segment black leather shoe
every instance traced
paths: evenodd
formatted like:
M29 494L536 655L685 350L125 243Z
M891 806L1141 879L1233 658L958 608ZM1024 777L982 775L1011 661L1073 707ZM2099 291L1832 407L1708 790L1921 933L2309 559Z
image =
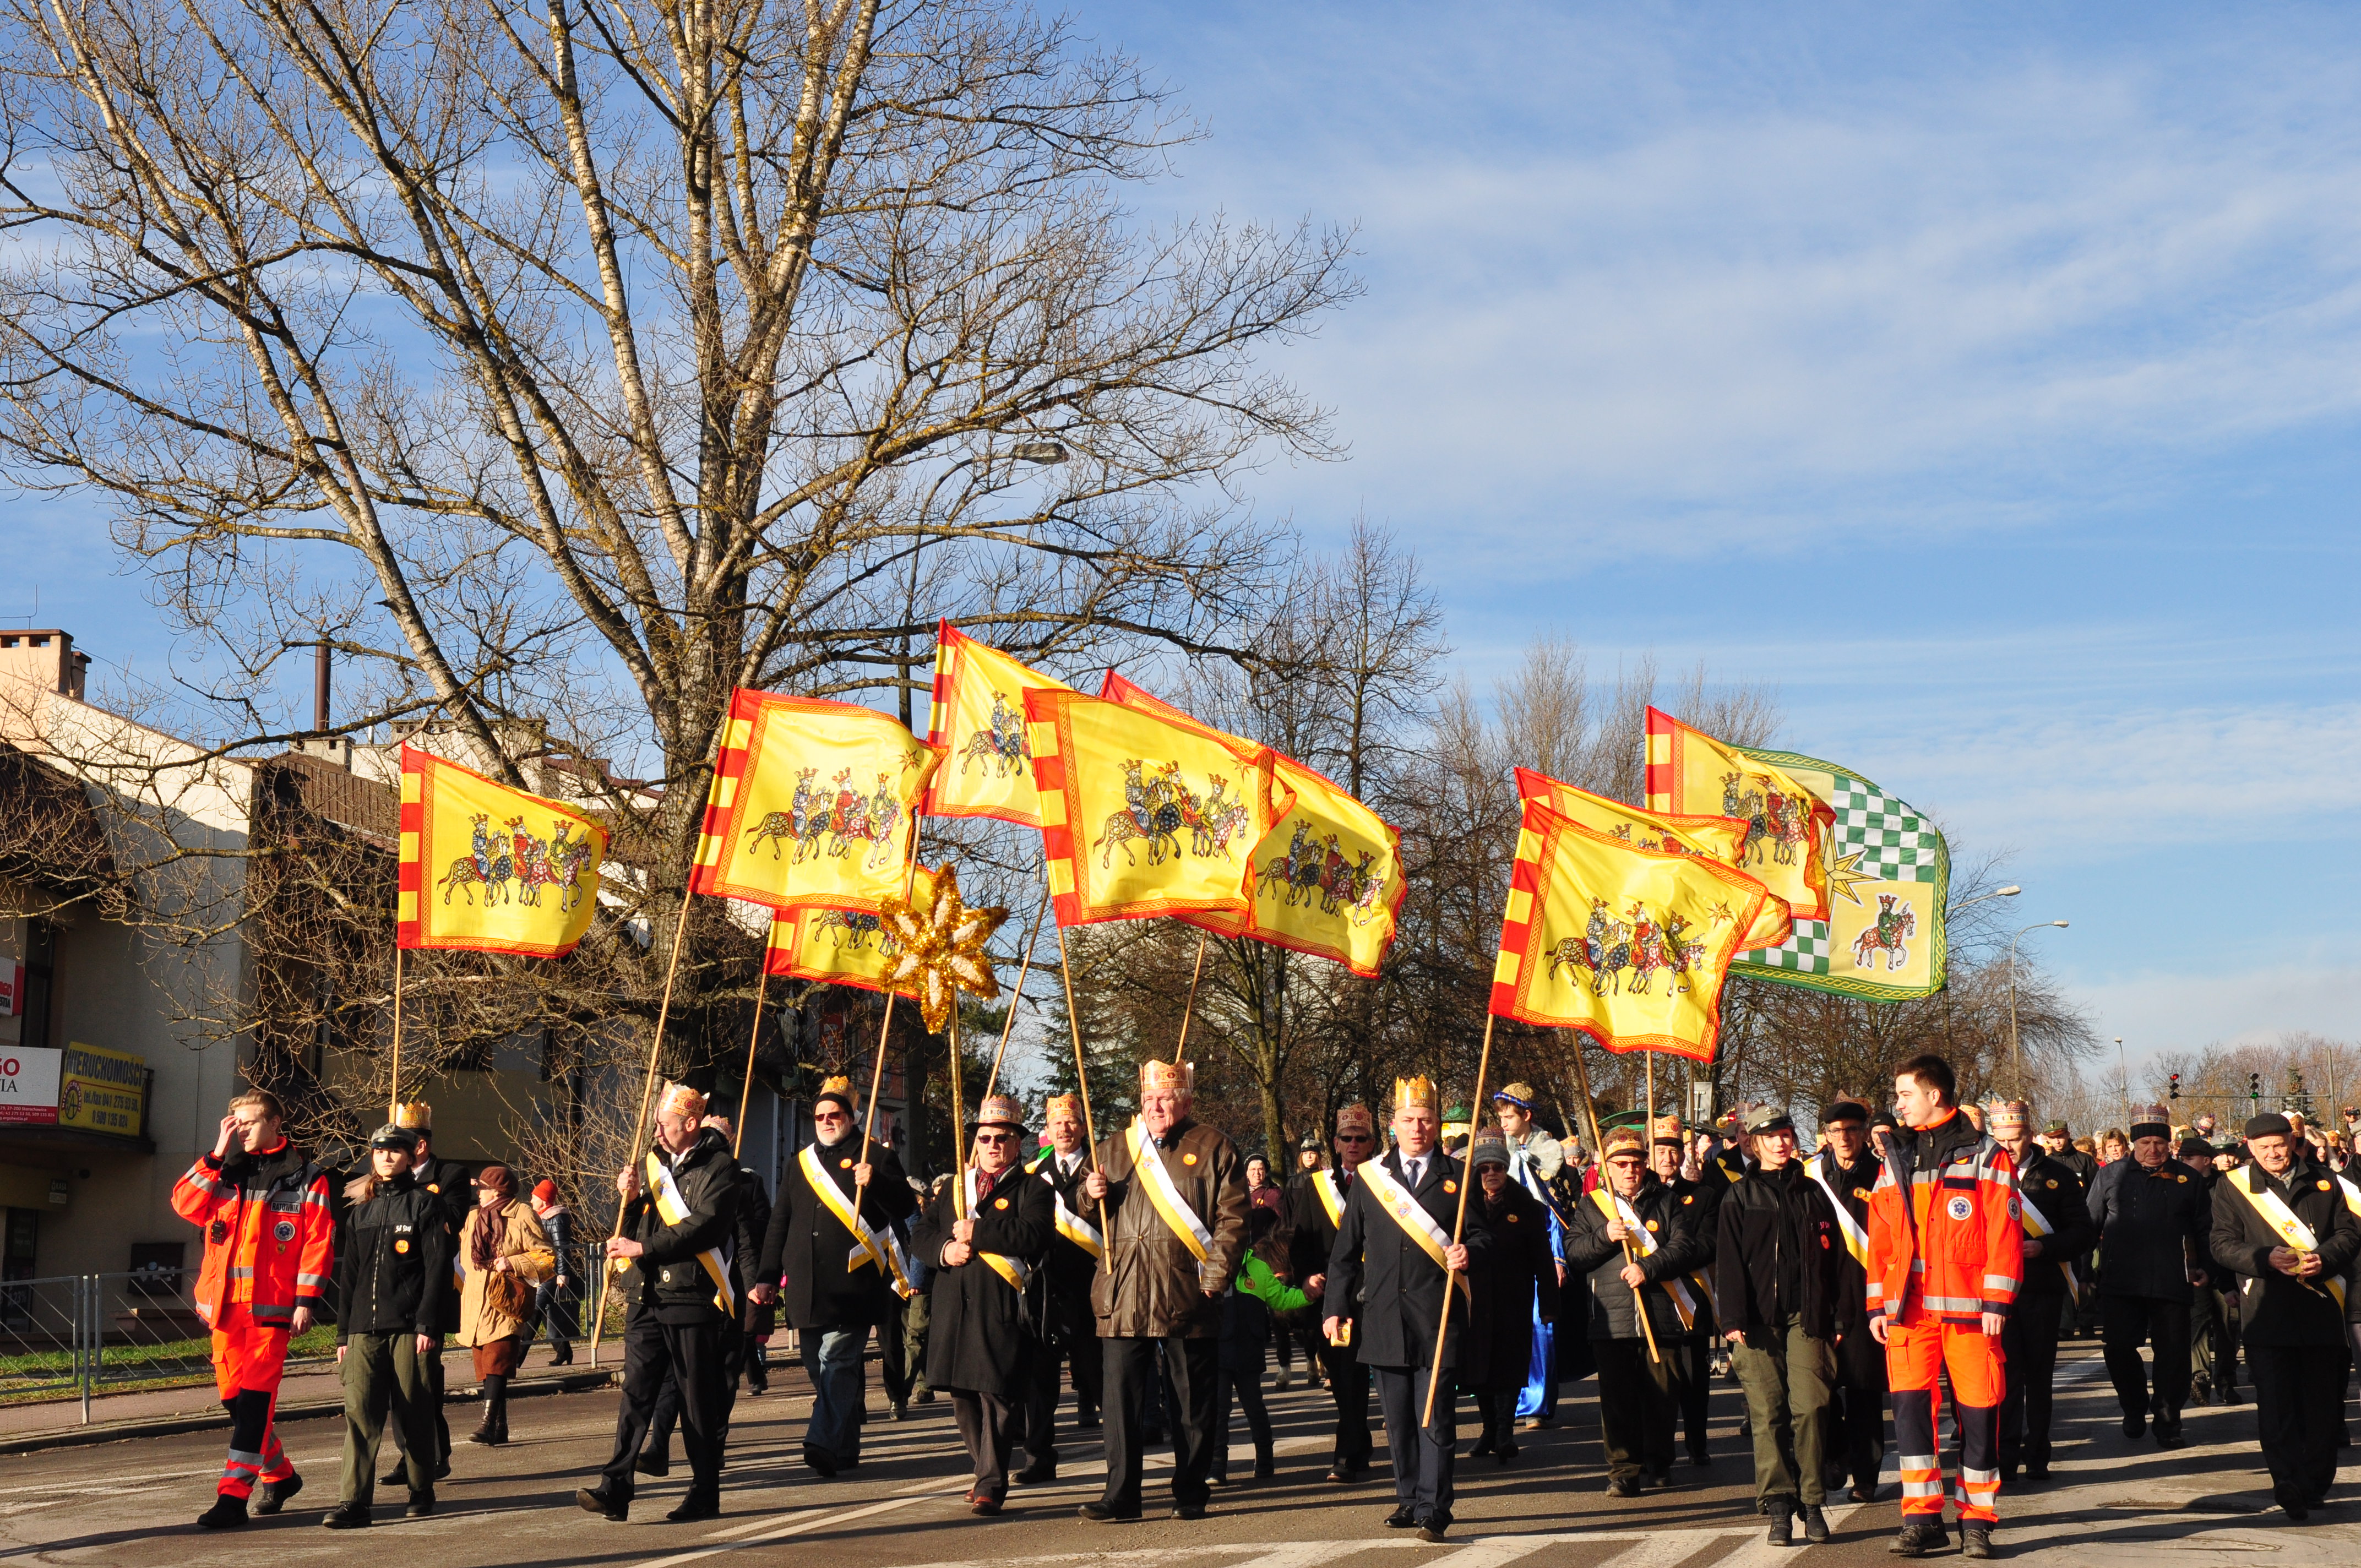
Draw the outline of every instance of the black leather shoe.
M1642 1495L1642 1487L1637 1477L1616 1477L1610 1479L1606 1489L1608 1496L1621 1498L1636 1497Z
M2123 1418L2122 1428L2123 1433L2126 1439L2136 1440L2144 1434L2146 1428L2146 1414L2126 1413Z
M1202 1504L1182 1504L1174 1506L1170 1512L1168 1518L1183 1520L1202 1520L1206 1515L1205 1506Z
M1504 1439L1495 1451L1496 1461L1499 1465L1505 1466L1512 1463L1518 1456L1520 1450L1513 1439Z
M368 1528L372 1523L369 1509L357 1506L346 1506L333 1509L324 1514L321 1521L324 1528L334 1530L345 1530Z
M407 1464L398 1456L392 1468L379 1477L379 1485L389 1486L407 1485Z
M1777 1547L1790 1547L1793 1543L1793 1508L1782 1499L1773 1499L1768 1508L1770 1522L1766 1537L1767 1544Z
M218 1497L214 1505L195 1521L201 1528L214 1530L244 1527L248 1521L246 1500L223 1495Z
M668 1476L669 1469L668 1454L650 1450L642 1450L634 1460L633 1468L639 1474L655 1477Z
M584 1488L576 1491L576 1502L584 1509L612 1521L622 1522L628 1519L628 1503L616 1500L601 1489Z
M1806 1505L1799 1510L1804 1522L1804 1530L1806 1541L1814 1544L1824 1543L1829 1540L1829 1530L1821 1506Z
M1484 1434L1467 1453L1470 1458L1488 1455L1495 1452L1495 1438L1491 1431L1488 1431Z
M802 1461L810 1468L824 1477L832 1477L838 1473L840 1466L834 1457L824 1451L815 1447L807 1446L802 1451Z
M409 1500L404 1510L406 1518L421 1518L432 1516L436 1509L436 1499L434 1494L430 1491L413 1496Z
M269 1516L278 1514L288 1501L303 1488L303 1477L296 1473L281 1482L262 1482L258 1487L254 1499L252 1510L256 1515Z
M2048 1481L2050 1477L2050 1469L2047 1461L2038 1463L2027 1463L2023 1469L2023 1480L2030 1485Z
M1015 1474L1012 1478L1016 1484L1027 1486L1052 1483L1057 1479L1057 1468L1054 1463L1037 1463L1027 1465Z
M1100 1498L1083 1503L1076 1510L1079 1517L1097 1522L1112 1522L1137 1520L1141 1516L1138 1508L1120 1509Z
M1415 1527L1419 1522L1411 1505L1404 1504L1398 1506L1383 1521L1386 1528L1394 1529L1407 1529Z
M694 1522L720 1517L722 1511L716 1496L703 1496L692 1491L680 1504L664 1516L668 1521L676 1523Z
M1863 1504L1872 1502L1876 1495L1876 1486L1872 1484L1865 1483L1854 1486L1848 1490L1847 1495L1851 1501Z
M1446 1511L1439 1511L1431 1515L1419 1527L1418 1535L1420 1540L1432 1543L1440 1543L1445 1541L1448 1529L1452 1521L1452 1516Z

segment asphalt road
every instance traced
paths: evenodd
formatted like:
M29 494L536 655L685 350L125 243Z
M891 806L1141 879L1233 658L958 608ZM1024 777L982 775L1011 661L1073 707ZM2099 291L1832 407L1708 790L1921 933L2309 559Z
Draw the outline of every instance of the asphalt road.
M1391 1500L1380 1454L1379 1481L1350 1489L1326 1485L1325 1395L1299 1389L1271 1397L1281 1445L1279 1479L1218 1490L1208 1519L1186 1523L1159 1519L1160 1475L1150 1468L1148 1520L1104 1526L1077 1519L1074 1506L1098 1493L1099 1454L1063 1428L1060 1482L1016 1491L1003 1518L972 1519L961 1498L968 1478L946 1404L913 1407L910 1421L872 1423L860 1469L823 1482L800 1465L801 1379L782 1376L768 1398L741 1399L720 1519L675 1527L661 1518L686 1487L682 1469L642 1490L629 1524L609 1523L577 1509L571 1496L605 1458L616 1399L610 1391L514 1401L507 1449L462 1448L435 1518L409 1522L381 1492L379 1526L363 1534L318 1528L335 1494L340 1422L291 1423L282 1435L309 1485L282 1515L229 1533L199 1532L191 1521L209 1505L224 1444L211 1432L0 1458L0 1562L200 1568L364 1561L383 1553L437 1568L612 1564L620 1568L752 1567L825 1555L829 1568L1085 1568L1104 1559L1124 1568L1314 1568L1375 1551L1385 1568L1748 1568L1802 1556L1834 1566L1882 1563L1898 1519L1891 1475L1879 1503L1830 1509L1837 1538L1827 1546L1782 1552L1761 1541L1735 1385L1717 1388L1714 1466L1676 1468L1674 1489L1623 1502L1604 1497L1595 1403L1582 1383L1558 1431L1531 1433L1516 1466L1462 1459L1457 1522L1447 1543L1431 1546L1381 1527ZM2092 1346L2076 1343L2062 1363L2057 1477L2046 1486L2004 1494L1999 1543L2012 1560L2055 1563L2349 1563L2361 1553L2361 1467L2345 1472L2342 1489L2356 1499L2294 1526L2268 1508L2249 1405L2191 1413L2190 1447L2170 1454L2125 1439ZM1235 1425L1235 1475L1252 1468L1241 1418Z

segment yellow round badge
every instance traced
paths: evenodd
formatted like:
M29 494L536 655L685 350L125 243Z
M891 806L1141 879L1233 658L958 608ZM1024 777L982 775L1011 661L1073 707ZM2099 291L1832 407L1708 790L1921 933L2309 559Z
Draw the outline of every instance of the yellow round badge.
M1193 1152L1183 1153L1182 1161L1185 1166L1192 1166L1198 1163L1199 1157Z
M2329 1191L2333 1190L2333 1182L2324 1179L2318 1182L2318 1190L2324 1191Z
M1519 1222L1520 1217L1516 1212L1511 1212L1505 1217L1509 1223L1515 1223Z
M2185 1174L2176 1176L2176 1180L2180 1183L2185 1184L2189 1179Z
M1445 1192L1455 1194L1458 1190L1455 1180L1446 1179L1443 1185Z
M1005 1211L1009 1205L1009 1201L1005 1197L994 1200L994 1209Z
M2057 1188L2059 1181L2055 1179L2048 1179L2046 1182L2047 1187L2053 1190Z
M406 1254L411 1245L407 1239L397 1239L395 1243L395 1251L399 1254Z
M1653 1220L1647 1220L1644 1227L1651 1232L1654 1232L1660 1229L1660 1222Z
M851 1168L855 1162L852 1157L848 1156L840 1158L840 1168Z
M1691 1194L1683 1196L1682 1201L1684 1205L1693 1204L1694 1201L1694 1194Z

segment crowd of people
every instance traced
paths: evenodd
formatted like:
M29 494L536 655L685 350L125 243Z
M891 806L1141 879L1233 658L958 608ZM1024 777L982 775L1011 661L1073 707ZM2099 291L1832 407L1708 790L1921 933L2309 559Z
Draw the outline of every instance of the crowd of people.
M1133 1123L1093 1148L1075 1097L1050 1096L1037 1133L1015 1098L985 1098L961 1171L921 1184L862 1129L850 1083L831 1079L813 1103L813 1135L768 1190L694 1088L665 1086L643 1162L617 1175L620 1222L601 1251L622 1306L620 1405L610 1458L577 1501L609 1519L628 1519L641 1476L667 1474L676 1428L691 1477L669 1520L714 1518L738 1386L763 1387L764 1347L784 1319L813 1389L801 1459L822 1477L859 1466L873 1335L892 1413L944 1394L972 1464L971 1510L998 1515L1015 1487L1055 1480L1060 1409L1104 1453L1104 1488L1079 1510L1093 1522L1141 1518L1147 1451L1170 1446L1170 1516L1201 1519L1230 1471L1231 1410L1244 1414L1258 1481L1277 1471L1263 1386L1274 1347L1286 1387L1297 1359L1334 1403L1327 1482L1363 1485L1383 1425L1394 1493L1385 1525L1444 1541L1453 1522L1462 1399L1478 1430L1466 1457L1515 1464L1521 1432L1556 1425L1562 1385L1595 1375L1608 1494L1627 1498L1673 1485L1676 1449L1707 1467L1711 1381L1735 1377L1770 1543L1826 1541L1830 1494L1873 1500L1889 1444L1900 1471L1900 1556L1947 1546L1955 1518L1963 1556L1991 1557L2002 1489L2048 1478L2053 1375L2060 1339L2097 1329L2129 1437L2178 1449L2190 1400L2233 1401L2244 1355L2277 1504L2298 1521L2327 1500L2361 1307L2361 1190L2341 1173L2340 1144L2291 1116L2256 1114L2236 1141L2155 1106L2088 1145L2015 1101L1962 1106L1950 1067L1929 1055L1900 1065L1886 1108L1840 1098L1801 1130L1784 1107L1752 1105L1711 1130L1643 1113L1558 1137L1530 1085L1508 1083L1449 1147L1433 1083L1398 1080L1386 1125L1357 1103L1299 1148L1287 1180L1192 1113L1188 1064L1145 1063ZM483 1398L475 1443L507 1441L506 1387L539 1323L563 1346L570 1331L567 1215L545 1183L522 1202L510 1170L437 1160L426 1108L407 1105L369 1141L368 1169L341 1184L287 1141L274 1099L242 1093L174 1198L207 1242L197 1289L233 1433L209 1528L279 1511L302 1485L271 1429L288 1338L333 1313L347 1408L343 1479L329 1528L366 1527L389 1421L411 1515L429 1513L451 1457L441 1370L446 1343L467 1346Z

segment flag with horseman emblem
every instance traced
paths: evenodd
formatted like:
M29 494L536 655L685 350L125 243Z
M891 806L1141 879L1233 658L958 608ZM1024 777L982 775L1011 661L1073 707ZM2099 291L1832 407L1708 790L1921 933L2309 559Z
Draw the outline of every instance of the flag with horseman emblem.
M1770 948L1741 952L1732 973L1871 1000L1905 1000L1931 995L1945 985L1949 863L1946 840L1933 821L1856 773L1814 758L1791 753L1750 750L1745 754L1798 782L1825 804L1832 818L1827 871L1830 912L1827 920L1797 920L1789 939Z
M884 980L899 959L899 946L873 910L849 910L805 905L774 912L763 963L767 974L848 985L882 993L889 989L907 1000L918 1000L916 980L889 988ZM915 906L933 904L938 873L921 865L914 869L910 901Z
M733 693L689 885L697 894L730 897L779 909L806 904L874 913L881 900L901 894L913 845L915 807L939 761L939 754L891 718L860 706L740 688Z
M1785 901L1795 922L1828 920L1827 844L1833 817L1827 805L1758 753L1721 742L1652 707L1647 710L1646 805L1649 811L1675 815L1716 815L1742 820L1748 828L1737 868L1760 881L1773 896Z
M1735 817L1667 815L1644 812L1521 766L1515 772L1521 800L1535 801L1584 826L1647 849L1660 849L1703 855L1737 869L1745 854L1751 825ZM1784 900L1767 897L1752 927L1743 937L1746 948L1768 948L1785 941L1792 933L1792 916Z
M925 814L941 817L985 817L1026 827L1039 827L1023 694L1027 689L1068 690L1071 688L964 634L945 620L939 625L928 741L944 759L929 784L923 807Z
M1125 919L1213 915L1235 923L1250 919L1249 851L1269 831L1274 813L1274 753L1197 726L1130 706L1061 689L1026 692L1048 882L1060 927Z
M1610 1051L1664 1051L1710 1062L1717 1047L1721 985L1732 959L1768 894L1758 881L1712 859L1681 850L1650 850L1588 828L1528 799L1523 813L1489 1011L1536 1025L1579 1030Z
M1274 826L1248 856L1255 894L1244 919L1224 915L1184 916L1180 918L1226 936L1241 936L1344 963L1358 975L1375 976L1392 940L1405 891L1397 831L1343 787L1284 753L1275 752ZM1110 671L1099 695L1218 735L1211 728ZM1240 746L1250 744L1235 737L1221 737Z
M578 943L595 915L600 866L609 834L579 811L520 790L404 744L401 749L397 945L406 948L456 948L553 958L565 955Z

